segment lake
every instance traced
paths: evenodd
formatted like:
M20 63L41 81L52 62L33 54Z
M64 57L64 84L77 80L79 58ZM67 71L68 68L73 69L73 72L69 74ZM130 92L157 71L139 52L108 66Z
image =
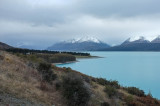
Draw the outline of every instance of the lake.
M160 52L89 52L94 56L99 56L104 58L81 59L78 59L79 62L66 64L57 65L57 66L62 67L70 67L73 69L85 74L96 77L102 77L107 79L110 80L110 79L119 81L120 84L124 86L134 86L139 88L145 91L146 93L146 95L149 91L152 93L153 97L160 99L160 83L159 85L160 79Z

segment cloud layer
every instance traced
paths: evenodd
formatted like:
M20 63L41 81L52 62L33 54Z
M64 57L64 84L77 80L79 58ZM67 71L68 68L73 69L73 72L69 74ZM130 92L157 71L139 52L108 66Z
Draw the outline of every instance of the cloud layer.
M160 1L158 0L125 0L89 0L0 0L0 40L9 44L16 45L22 43L34 45L39 47L44 48L58 41L64 40L68 39L87 35L94 36L101 39L110 44L118 44L129 37L136 36L142 36L151 37L160 34L160 5L159 7Z

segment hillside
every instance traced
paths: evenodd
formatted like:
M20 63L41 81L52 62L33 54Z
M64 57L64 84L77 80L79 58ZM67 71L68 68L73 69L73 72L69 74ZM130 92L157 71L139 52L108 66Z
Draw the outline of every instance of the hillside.
M0 43L0 50L10 49L13 48L13 47L1 42Z
M159 106L160 102L156 99L152 98L151 94L146 95L143 91L137 88L133 87L124 87L119 85L117 81L112 81L101 78L96 78L82 74L69 68L59 68L49 63L38 62L31 59L25 58L22 57L13 53L11 54L4 51L0 51L0 105L15 105L44 106L53 106L51 105L60 106L113 106L117 105L128 106L126 105L135 106Z

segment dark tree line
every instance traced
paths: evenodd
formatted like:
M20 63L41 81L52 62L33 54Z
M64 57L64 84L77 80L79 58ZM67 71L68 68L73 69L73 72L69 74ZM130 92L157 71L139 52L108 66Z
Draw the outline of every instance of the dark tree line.
M55 51L41 50L25 49L15 48L11 48L13 49L9 49L5 50L8 52L17 53L27 54L28 53L32 54L37 53L41 53L54 54L60 53L67 54L75 55L82 56L90 56L90 53L86 53L76 52L65 52Z
M62 53L74 55L83 56L90 56L90 53L86 53L76 52L60 52Z
M46 61L50 63L63 63L71 61L76 61L76 57L70 54L56 53L58 54L34 54L34 56L38 57L36 58L41 58Z

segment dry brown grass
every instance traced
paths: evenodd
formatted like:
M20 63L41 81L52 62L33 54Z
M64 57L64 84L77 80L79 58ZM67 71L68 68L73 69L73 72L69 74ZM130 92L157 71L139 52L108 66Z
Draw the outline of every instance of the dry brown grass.
M32 68L28 66L27 65L24 61L17 57L13 55L3 52L4 59L2 60L0 60L0 92L11 94L17 97L18 98L24 98L33 102L42 103L46 105L51 105L55 104L56 106L60 106L64 105L62 101L63 101L61 95L55 88L53 85L47 84L46 85L48 88L48 90L46 91L40 89L41 85L41 78L38 73L37 70Z
M109 102L109 98L107 96L104 91L104 86L98 84L94 82L92 82L92 89L91 87L92 92L94 95L93 94L90 102L90 105L93 106L91 105L97 106L101 105L101 103L105 102Z

